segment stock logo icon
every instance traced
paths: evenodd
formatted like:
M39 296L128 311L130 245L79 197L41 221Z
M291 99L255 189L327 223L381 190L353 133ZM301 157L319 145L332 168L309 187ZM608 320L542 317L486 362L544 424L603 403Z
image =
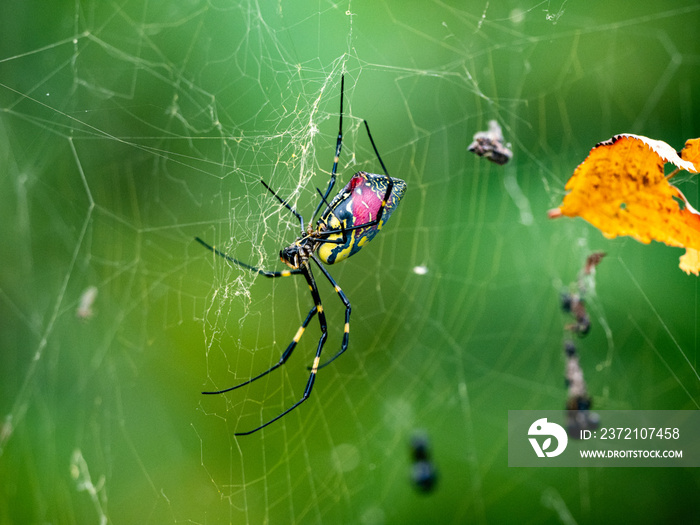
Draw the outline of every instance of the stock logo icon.
M548 422L546 418L542 418L535 421L528 430L529 440L534 450L538 457L555 457L560 455L565 449L568 443L568 437L565 429L556 423ZM552 450L554 438L556 441L556 447Z

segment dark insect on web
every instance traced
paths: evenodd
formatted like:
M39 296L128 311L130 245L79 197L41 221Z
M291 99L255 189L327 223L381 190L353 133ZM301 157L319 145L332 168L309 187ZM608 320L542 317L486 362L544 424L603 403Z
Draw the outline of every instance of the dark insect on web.
M567 290L562 292L560 299L562 310L573 315L575 322L566 325L566 329L582 337L588 334L591 328L591 321L586 309L585 298L587 291L587 280L594 271L597 266L606 254L603 252L595 252L588 256L584 266L580 272L577 283L577 291L573 292Z
M489 127L488 131L482 131L474 134L473 141L468 147L468 151L472 152L481 157L487 158L490 161L500 165L504 165L512 158L513 154L511 150L505 145L502 130L497 121L491 120L489 123Z
M339 129L329 183L323 193L319 190L320 200L309 222L305 227L304 218L285 200L280 197L262 180L264 187L288 210L300 221L301 234L293 243L280 251L280 259L291 269L280 271L268 271L242 262L224 253L197 237L196 241L214 253L239 266L269 278L285 277L293 275L302 275L306 280L314 304L291 341L276 364L253 378L232 387L202 394L221 394L247 385L265 376L286 363L313 317L318 316L321 332L309 377L301 399L275 417L252 430L234 435L250 435L278 420L296 408L310 396L318 370L334 360L347 350L349 339L350 301L323 264L334 264L355 254L366 244L373 239L397 207L406 190L406 183L401 179L390 177L371 135L367 121L364 121L366 132L384 174L380 175L361 171L354 174L348 183L329 203L328 198L335 185L336 175L342 144L344 77L341 77L341 87ZM345 309L344 333L340 350L321 366L321 354L327 338L327 326L325 313L311 268L310 260L314 263L333 287ZM314 220L325 203L325 208L313 227Z
M565 382L567 389L566 412L566 428L568 435L574 439L581 439L581 430L592 430L598 427L600 420L599 414L591 411L592 405L592 399L588 392L583 372L575 346L572 341L566 341L564 346L566 359L565 376Z
M599 415L591 411L592 399L588 392L583 371L575 345L572 340L566 340L564 346L566 362L565 373L565 381L567 388L566 413L567 425L567 433L574 439L581 439L581 430L592 430L598 427L600 420ZM595 252L587 257L585 264L578 276L575 292L565 291L561 294L561 304L563 311L573 315L575 322L566 324L564 329L583 338L590 331L591 321L585 307L585 298L592 283L592 277L597 266L606 254L602 252Z
M430 447L428 439L424 433L420 432L413 435L410 442L411 457L412 461L411 472L411 479L415 488L421 492L427 493L432 491L436 484L438 476L436 467L431 458Z

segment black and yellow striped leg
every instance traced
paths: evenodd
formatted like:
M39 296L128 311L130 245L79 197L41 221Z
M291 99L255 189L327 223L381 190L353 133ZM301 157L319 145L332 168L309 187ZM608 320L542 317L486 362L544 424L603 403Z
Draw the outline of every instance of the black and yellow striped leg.
M297 269L278 271L271 272L250 265L240 261L220 251L214 247L208 244L199 237L195 237L196 241L217 255L239 266L269 278L285 277L301 273L301 270Z
M329 196L335 184L338 164L342 146L342 132L343 110L344 84L344 74L341 78L340 114L339 121L339 129L337 139L333 164L329 183L324 193L322 194L322 198L311 217L311 223L313 224L315 218L324 203Z
M279 361L269 369L246 381L232 387L217 391L210 391L202 392L202 394L220 394L234 390L249 384L263 377L286 363L302 336L306 328L311 320L317 312L317 308L315 305L309 312L307 316L295 335L292 341L282 355Z
M345 320L343 340L342 341L340 350L331 358L317 368L323 368L332 362L347 350L349 342L349 335L350 325L349 325L351 310L351 305L348 298L327 270L314 255L312 258L316 263L329 281L333 285L334 289L345 306Z
M308 380L302 397L290 407L277 416L256 428L246 432L235 433L236 436L248 435L266 427L284 416L296 408L308 398L313 388L320 360L321 353L327 337L327 326L325 314L314 278L309 266L306 264L301 268L301 272L305 277L309 286L315 305L305 321L307 325L314 313L318 313L319 322L321 330L321 336L319 340L316 353ZM303 331L301 330L297 334L298 338ZM277 367L281 365L276 365L273 369Z

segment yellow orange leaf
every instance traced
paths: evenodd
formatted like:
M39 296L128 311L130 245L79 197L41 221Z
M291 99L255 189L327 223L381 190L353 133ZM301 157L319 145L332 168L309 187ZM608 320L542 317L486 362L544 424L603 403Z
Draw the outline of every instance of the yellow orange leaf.
M700 137L695 139L690 139L686 142L685 146L681 152L682 159L693 163L696 169L696 171L700 172Z
M689 273L699 274L700 265L700 215L688 202L683 194L674 186L670 184L664 173L664 163L669 162L681 169L695 173L700 171L700 139L689 140L679 156L671 146L664 142L637 135L625 134L615 136L609 140L596 145L584 162L579 165L565 187L567 192L560 207L549 211L550 218L564 216L584 218L609 238L625 235L644 243L656 240L671 246L685 247L687 252L681 259L680 268Z
M697 277L700 266L700 251L692 248L687 248L685 254L680 257L680 262L679 267L687 273L694 273Z

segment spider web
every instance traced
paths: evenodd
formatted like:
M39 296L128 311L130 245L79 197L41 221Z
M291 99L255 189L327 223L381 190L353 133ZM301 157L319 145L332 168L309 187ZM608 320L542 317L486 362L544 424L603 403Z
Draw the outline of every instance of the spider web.
M3 2L0 52L1 260L0 522L203 523L346 523L662 521L698 515L698 473L680 469L509 469L507 465L507 410L563 408L566 396L559 292L575 279L588 253L607 251L586 301L594 328L577 346L594 406L600 409L700 409L698 283L676 268L681 250L622 239L608 240L581 220L547 221L546 210L560 203L565 182L594 144L622 131L647 135L678 147L697 135L700 8L692 1L624 3L555 1L465 2L302 3L77 1L66 7ZM262 178L309 219L332 168L342 74L345 78L344 138L338 188L356 171L382 172L361 124L367 119L389 173L407 181L408 192L379 237L351 259L328 268L353 305L349 351L319 373L311 399L279 421L253 436L233 437L277 415L301 397L320 332L314 319L287 365L246 388L217 397L198 392L236 385L275 363L312 305L305 282L293 277L270 281L213 256L194 241L196 235L249 264L279 270L279 250L298 235L298 223L258 182ZM409 439L424 431L440 478L434 492L422 496L411 487ZM496 166L465 151L475 132L484 130L497 119L515 155L509 165ZM327 282L315 272L330 326L325 358L335 354L342 338L343 306ZM696 209L700 199L697 180L689 175L679 183Z

